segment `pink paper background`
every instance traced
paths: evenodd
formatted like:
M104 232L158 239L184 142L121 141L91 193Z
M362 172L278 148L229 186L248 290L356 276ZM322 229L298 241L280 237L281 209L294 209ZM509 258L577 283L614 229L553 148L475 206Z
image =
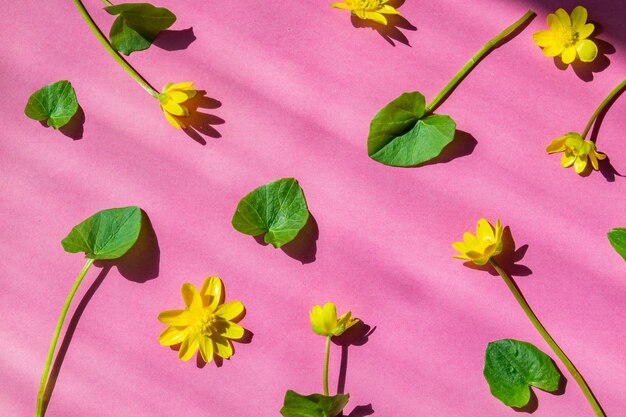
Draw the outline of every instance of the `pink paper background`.
M192 28L197 39L185 50L167 51L155 46L129 59L154 85L191 80L223 105L208 112L226 121L204 147L167 124L154 101L104 52L70 1L8 2L2 13L1 71L0 220L0 340L0 416L32 416L42 367L60 307L84 260L61 250L60 241L76 223L103 208L138 205L148 213L157 236L160 258L143 259L144 268L114 267L98 281L99 268L90 271L73 304L68 320L83 299L46 416L189 416L277 416L286 388L305 393L320 391L323 341L309 329L308 310L315 304L333 300L341 311L349 309L375 330L365 345L349 347L345 389L352 395L346 414L370 403L376 417L521 415L492 398L481 372L487 342L507 337L530 341L554 357L498 277L463 266L450 246L482 216L508 224L518 246L529 245L521 263L533 273L515 278L534 310L588 381L609 416L625 415L625 263L608 244L606 231L624 225L625 178L609 183L599 171L583 178L559 166L559 156L548 156L543 149L551 139L571 130L581 130L597 104L626 75L626 16L622 0L586 1L592 21L602 23L601 39L613 45L609 66L585 83L570 69L560 70L532 43L531 32L545 28L545 15L561 5L571 11L577 1L408 1L399 9L417 31L400 29L411 44L392 46L371 28L354 28L347 12L328 8L327 2L161 1L179 16L172 30ZM365 151L369 122L379 108L404 91L419 90L431 99L477 49L532 6L540 14L521 34L486 57L440 108L478 142L470 155L415 169L388 168L369 159ZM228 299L242 299L249 313L242 323L255 334L250 344L236 344L236 355L220 368L179 362L174 352L158 345L158 311L181 306L179 287L186 281L199 285L211 273L225 280ZM258 185L289 175L299 179L320 232L314 262L304 263L233 230L229 222L239 199ZM86 117L83 139L76 141L25 117L22 110L31 92L58 79L71 79ZM605 116L598 137L598 149L607 153L618 172L626 173L626 96L620 97ZM534 416L589 416L593 415L577 385L558 362L569 383L560 397L536 390L539 406ZM331 359L331 391L336 389L342 348L334 346ZM86 2L99 23L107 29L112 20L95 0ZM176 44L177 35L169 33L161 46ZM350 417L366 416L362 407Z

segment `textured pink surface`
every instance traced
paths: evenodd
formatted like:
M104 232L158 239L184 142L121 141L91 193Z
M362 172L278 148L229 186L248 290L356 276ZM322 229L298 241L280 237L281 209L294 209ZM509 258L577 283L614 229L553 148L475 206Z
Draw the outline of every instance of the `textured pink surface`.
M375 30L353 27L347 12L330 9L325 2L204 2L158 1L179 15L174 30L192 27L197 39L185 50L166 51L155 46L129 59L154 85L191 80L223 105L209 112L226 121L215 127L222 137L201 145L167 125L154 100L136 85L101 48L70 2L8 2L2 15L0 103L3 131L1 143L0 260L0 340L0 416L32 416L42 366L61 305L84 260L63 252L60 242L72 226L100 209L134 204L146 209L157 235L160 254L158 278L138 283L157 274L112 268L85 302L60 371L47 416L100 416L277 416L285 390L320 391L323 341L309 329L308 310L314 304L332 300L376 328L366 345L350 347L345 390L353 395L347 410L370 404L377 417L520 415L492 398L482 375L484 349L489 341L507 337L530 341L553 356L499 278L452 260L452 244L482 216L510 225L517 245L529 245L522 262L533 274L515 278L534 310L586 378L609 416L624 415L625 335L625 264L608 244L606 231L624 225L625 178L609 182L598 171L585 178L559 167L559 156L548 156L543 149L551 139L571 130L581 130L596 105L626 74L625 12L620 0L586 1L592 21L603 23L601 38L614 46L610 65L585 83L571 69L559 70L531 41L531 32L545 28L545 15L560 5L571 10L576 1L408 1L399 9L418 31L402 30L412 46L388 44ZM369 121L380 107L404 91L419 90L430 99L483 43L523 14L531 6L540 14L521 34L486 57L439 109L478 141L472 153L447 162L410 170L386 167L369 160L365 150ZM186 281L198 284L211 273L224 279L229 299L242 299L249 313L242 323L255 334L251 344L236 345L237 354L220 368L179 362L175 353L157 343L159 311L181 305L179 286ZM239 198L257 186L288 175L300 180L319 230L315 261L306 264L234 231L229 223ZM83 140L75 141L26 118L21 112L30 92L57 79L71 79L86 116ZM626 96L620 97L604 118L598 137L598 149L607 153L618 171L626 173ZM565 393L559 397L536 390L540 405L534 416L589 416L593 413L568 373ZM94 267L76 297L68 319L100 272ZM341 349L335 346L331 359L331 387L336 387ZM86 2L104 28L112 21L95 0Z

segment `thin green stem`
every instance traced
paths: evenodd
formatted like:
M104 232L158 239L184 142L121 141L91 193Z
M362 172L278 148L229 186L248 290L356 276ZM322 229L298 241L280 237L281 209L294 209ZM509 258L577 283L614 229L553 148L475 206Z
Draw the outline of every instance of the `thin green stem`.
M323 374L323 386L324 394L325 396L329 396L328 372L329 367L330 345L331 340L331 336L326 336L325 351L324 365Z
M552 349L566 367L581 389L594 411L598 417L606 417L602 409L582 376L573 364L550 335L533 312L514 282L502 268L491 258L490 263L503 279L515 298L526 314L534 326L546 342Z
M77 290L85 275L93 263L95 259L88 259L75 281L67 297L56 326L51 342L44 368L38 393L35 417L40 417L42 416L45 391L48 379L50 368L58 340L66 315L72 300Z
M525 15L513 24L505 29L500 33L484 45L461 69L439 93L426 108L425 113L427 115L432 113L440 103L458 84L466 75L481 59L488 52L494 47L504 38L526 22L530 18L535 15L535 11L529 10Z
M111 1L105 0L101 0L107 7L112 6L113 6L113 3L109 2Z
M111 45L109 41L96 24L84 6L81 0L73 0L80 13L87 24L94 34L102 44L109 54L121 65L123 69L149 93L154 97L158 97L159 92L151 86L149 82L140 75Z
M612 90L609 94L600 104L596 109L589 120L582 134L584 140L591 129L595 121L599 115L609 102L610 103L615 96L626 87L626 79L624 79L619 85Z

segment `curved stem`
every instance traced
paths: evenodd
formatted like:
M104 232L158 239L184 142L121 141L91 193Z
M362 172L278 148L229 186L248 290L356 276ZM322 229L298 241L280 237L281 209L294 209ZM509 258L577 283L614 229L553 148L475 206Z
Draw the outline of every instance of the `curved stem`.
M535 15L535 11L529 10L525 15L513 24L505 29L500 33L484 45L461 69L439 93L426 108L425 115L432 113L440 103L457 85L465 76L480 60L488 52L504 38L523 24L530 18Z
M44 398L50 368L58 340L66 315L72 300L77 290L85 275L93 263L95 259L88 259L75 281L67 297L56 326L51 342L43 372L38 393L35 417L41 417L42 415Z
M606 106L620 91L626 87L626 78L616 87L612 90L609 94L600 104L596 109L589 120L582 134L582 138L585 139L590 130L598 116Z
M510 290L534 326L546 342L552 349L566 367L581 389L597 416L602 417L606 417L602 409L582 376L569 359L557 344L537 318L513 281L503 269L491 258L490 263L503 279Z
M325 349L325 354L323 374L323 385L324 395L329 397L328 379L329 357L330 352L330 348L331 336L327 336L326 338Z
M105 36L101 31L84 6L81 0L73 0L76 6L89 27L110 55L121 65L123 69L149 93L154 97L158 97L159 92L151 86L149 82L142 77L113 47Z

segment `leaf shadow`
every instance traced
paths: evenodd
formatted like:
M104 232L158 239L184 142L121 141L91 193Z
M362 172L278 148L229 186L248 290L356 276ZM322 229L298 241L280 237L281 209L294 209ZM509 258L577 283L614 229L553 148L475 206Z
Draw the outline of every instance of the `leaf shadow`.
M363 346L369 341L369 337L374 333L377 327L372 327L360 320L347 330L340 336L335 336L331 339L333 343L341 347L341 356L340 365L337 388L337 394L345 394L345 389L347 373L349 350L349 346ZM351 413L347 417L363 417L371 415L374 411L371 404L360 406L355 407ZM344 417L343 413L339 416Z
M51 369L44 393L42 408L42 417L44 417L58 379L60 371L66 356L73 337L79 323L81 317L90 301L110 271L112 267L109 265L102 268L98 276L86 292L76 308L70 320L55 358Z
M304 265L316 261L317 245L317 241L319 237L319 230L317 222L313 215L309 211L309 216L307 222L297 235L295 239L282 246L281 250L290 257L299 261Z
M76 113L72 117L67 124L57 129L59 132L75 141L79 140L83 138L84 131L85 115L83 108L79 103ZM44 128L50 128L45 119L39 122Z
M456 129L453 140L447 145L444 148L438 156L421 164L416 165L415 167L420 167L451 162L455 159L463 157L472 154L478 142L470 133Z
M181 30L165 30L159 33L153 43L156 46L167 51L177 51L186 49L197 39L194 33L193 27Z
M503 231L502 239L503 245L502 252L494 258L502 268L512 276L528 276L532 274L532 270L528 267L519 263L525 255L529 246L526 244L517 248L509 226L506 226ZM489 263L481 266L477 265L470 261L464 263L465 266L472 269L489 272L493 276L498 276L498 274Z
M400 29L403 29L409 31L417 31L417 28L413 25L405 18L400 15L385 15L387 21L387 25L369 20L362 19L351 13L351 22L354 28L370 28L378 32L380 36L392 46L395 47L397 42L411 47L409 40L406 36ZM406 0L390 0L387 4L395 8L400 7Z
M515 412L531 414L535 412L538 408L538 398L534 390L539 388L533 386L529 387L530 393L530 397L529 401L525 406L521 407L511 407ZM564 375L558 367L554 360L552 358L551 360L555 368L560 375L559 383L557 389L551 392L549 391L543 391L549 393L553 395L560 396L565 393L566 387L568 382Z
M112 260L97 261L94 265L104 267L116 267L121 275L132 282L141 283L157 278L159 276L160 264L160 250L157 237L151 222L147 214L142 209L142 223L139 235L137 240L131 249L124 255L118 259Z
M202 90L198 90L197 95L186 101L185 104L189 111L190 115L183 120L187 127L182 129L188 136L203 146L207 143L203 136L209 137L217 139L222 137L218 130L212 126L224 124L225 120L217 116L199 111L199 109L216 109L221 107L222 103L215 99L206 96L206 91Z

